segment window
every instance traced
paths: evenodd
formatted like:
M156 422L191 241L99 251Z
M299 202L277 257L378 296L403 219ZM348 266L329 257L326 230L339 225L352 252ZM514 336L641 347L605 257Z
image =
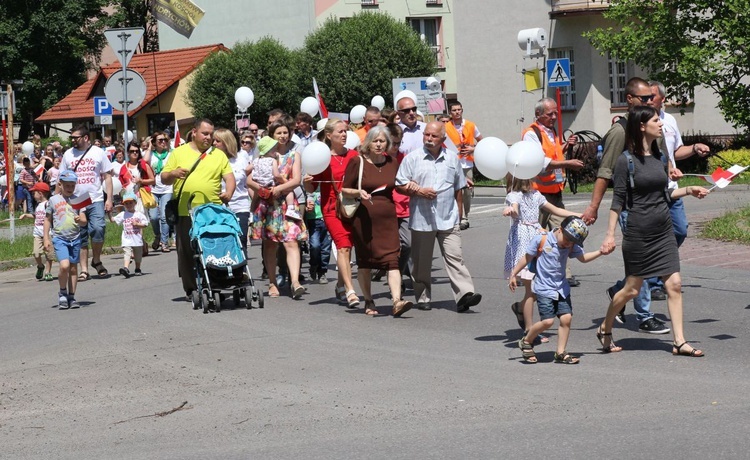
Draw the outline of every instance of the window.
M361 6L364 7L377 7L378 5L377 0L361 0Z
M554 59L560 59L565 58L569 59L570 67L570 73L569 78L572 84L568 87L561 87L561 110L573 110L577 109L576 98L576 89L574 51L572 48L561 48L559 49L550 50L550 57Z
M436 58L436 66L439 68L445 68L443 56L443 51L441 43L441 37L440 18L410 18L406 20L411 26L434 51Z
M627 107L627 102L625 88L627 81L634 76L634 67L632 62L621 61L611 54L608 54L608 64L610 95L611 107Z

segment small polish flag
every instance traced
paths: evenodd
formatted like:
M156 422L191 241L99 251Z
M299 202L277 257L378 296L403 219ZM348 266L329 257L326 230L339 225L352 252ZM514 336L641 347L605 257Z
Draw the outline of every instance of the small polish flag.
M372 191L370 194L372 194L380 192L386 190L387 186L387 184L385 184L381 186Z
M92 204L92 200L88 192L84 192L84 193L78 196L74 196L70 199L69 203L74 210L79 210L87 206Z
M317 83L315 78L313 78L313 84L315 97L318 99L319 104L319 108L320 114L322 118L328 118L328 111L324 103L322 96L319 91Z
M44 166L45 165L41 163L35 167L34 170L35 175L39 178L41 178L44 171L45 170Z
M718 166L715 171L709 175L707 174L683 174L686 176L695 176L699 177L718 188L724 188L728 186L737 175L748 169L748 166L743 167L738 165L734 165L726 170Z
M176 119L175 120L175 124L174 143L174 147L179 147L182 143L178 123Z

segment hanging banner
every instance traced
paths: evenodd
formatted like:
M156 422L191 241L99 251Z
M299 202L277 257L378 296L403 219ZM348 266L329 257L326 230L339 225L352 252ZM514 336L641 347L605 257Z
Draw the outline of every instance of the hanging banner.
M189 0L154 0L152 12L157 19L167 25L180 34L190 39L191 34L202 18L205 13L202 9Z

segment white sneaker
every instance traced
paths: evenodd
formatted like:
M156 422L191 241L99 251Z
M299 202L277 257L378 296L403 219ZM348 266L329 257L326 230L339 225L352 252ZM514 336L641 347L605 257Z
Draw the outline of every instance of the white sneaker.
M67 297L60 294L59 299L58 306L59 310L66 310L70 308Z
M291 208L286 210L285 216L291 219L296 220L302 220L302 218L298 212L294 209Z

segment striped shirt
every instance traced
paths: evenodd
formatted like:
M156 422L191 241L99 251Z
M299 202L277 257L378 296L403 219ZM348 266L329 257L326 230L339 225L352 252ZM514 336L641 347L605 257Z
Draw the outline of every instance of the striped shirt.
M438 198L431 200L417 196L411 196L409 204L410 210L409 226L412 230L425 232L452 229L459 222L459 212L454 193L467 185L456 153L443 148L437 158L423 148L414 151L405 156L399 168L396 179L396 185L405 185L412 180L420 186L435 189Z

